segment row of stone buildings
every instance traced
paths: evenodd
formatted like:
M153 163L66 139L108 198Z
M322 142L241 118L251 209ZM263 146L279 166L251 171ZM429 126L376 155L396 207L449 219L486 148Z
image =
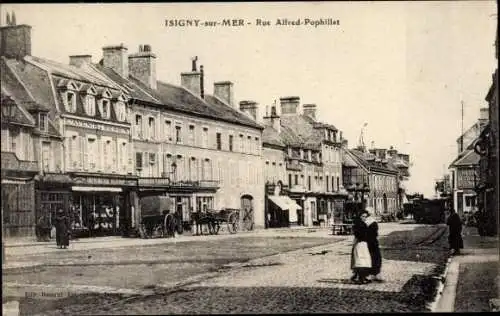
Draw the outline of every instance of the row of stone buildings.
M228 81L214 82L213 95L206 92L204 66L198 66L196 58L192 59L190 71L180 74L181 86L161 82L156 76L156 56L149 45L141 45L137 52L129 53L124 45L103 47L99 63L93 63L90 55L70 56L68 65L31 55L31 26L10 24L1 28L2 176L2 211L3 227L7 236L32 234L37 220L43 215L51 217L59 207L71 213L73 230L85 230L92 226L105 234L136 233L141 221L141 197L158 195L169 196L173 210L186 224L190 222L192 213L224 208L238 208L250 214L256 227L271 227L295 225L311 226L343 219L344 204L354 199L363 202L377 214L394 213L401 207L402 183L408 178L409 156L394 150L357 148L349 149L338 128L316 119L316 104L301 104L299 97L283 97L266 112L260 124L257 101L235 101L234 85Z

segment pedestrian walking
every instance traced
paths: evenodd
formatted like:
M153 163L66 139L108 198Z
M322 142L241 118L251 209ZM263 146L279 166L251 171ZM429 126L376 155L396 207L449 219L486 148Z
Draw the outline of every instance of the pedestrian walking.
M56 243L59 249L60 248L66 249L69 245L69 222L68 218L63 210L64 209L58 209L55 220L56 234Z
M448 214L447 224L449 228L448 242L449 242L450 251L452 255L456 255L460 254L460 249L463 249L464 245L463 246L462 231L462 222L459 216L453 208L449 208L447 212Z
M367 234L367 228L365 224L359 216L354 219L353 225L354 241L351 253L351 268L353 271L353 275L350 280L359 284L366 284L371 282L367 279L371 266L372 266L371 259L366 238Z
M368 211L363 211L361 215L361 220L365 223L366 227L366 239L371 258L371 262L372 264L369 273L372 281L380 282L384 281L380 277L381 268L382 264L382 258L378 240L378 224Z

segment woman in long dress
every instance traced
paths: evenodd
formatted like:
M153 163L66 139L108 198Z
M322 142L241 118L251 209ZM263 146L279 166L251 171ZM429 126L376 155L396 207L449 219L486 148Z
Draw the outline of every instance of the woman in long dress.
M69 245L69 230L68 219L66 215L63 210L64 209L59 209L57 212L55 220L56 234L56 243L59 249L60 248L66 249Z
M379 245L378 238L378 225L374 218L366 211L366 217L362 218L366 226L366 239L371 258L372 266L369 271L369 275L371 275L373 281L377 281L381 282L379 275L381 271L382 261L382 257Z
M366 236L367 228L362 218L367 216L364 211L360 216L354 219L353 227L354 241L351 253L351 268L353 271L353 275L350 280L356 283L365 284L370 282L366 278L369 274L371 263L370 258L363 258L359 255L363 252L359 248L361 242L367 242ZM365 251L365 257L369 254Z

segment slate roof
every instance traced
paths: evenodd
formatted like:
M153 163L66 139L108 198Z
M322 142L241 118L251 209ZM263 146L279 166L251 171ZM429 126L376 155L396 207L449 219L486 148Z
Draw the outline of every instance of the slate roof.
M273 128L267 125L263 131L262 139L264 144L268 144L282 147L286 147L286 145L282 140L279 133Z
M363 152L357 149L348 149L349 153L353 155L358 164L360 164L367 169L376 169L387 172L399 172L399 170L390 163L383 164L382 162L377 162L375 155L371 154L372 153Z
M465 166L475 165L479 164L480 156L473 150L466 150L453 161L450 165L450 167L454 167Z
M262 129L264 128L241 112L224 103L220 100L210 95L205 95L205 99L199 98L183 87L177 86L157 80L157 89L154 90L147 86L137 79L130 75L128 79L123 78L111 69L98 65L95 66L112 80L118 84L127 87L127 92L133 99L146 102L156 106L175 111L180 111L188 114L200 116L255 128Z

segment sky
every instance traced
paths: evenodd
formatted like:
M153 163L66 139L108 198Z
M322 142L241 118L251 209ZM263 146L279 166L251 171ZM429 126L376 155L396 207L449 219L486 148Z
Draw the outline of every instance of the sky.
M356 146L364 122L364 140L367 147L387 148L391 146L410 155L412 163L410 180L406 185L408 192L422 192L427 196L434 194L434 181L443 175L457 154L456 140L461 134L461 101L465 104L463 122L465 130L478 120L480 108L489 106L485 100L497 62L494 56L494 43L497 20L496 1L443 1L401 2L324 2L212 3L114 4L5 4L0 7L0 24L5 25L5 13L15 11L17 23L32 25L32 55L68 63L70 55L91 54L94 63L102 58L102 47L123 43L130 53L138 52L138 45L150 44L157 57L157 76L159 80L180 85L180 73L191 71L191 57L198 56L198 64L204 65L206 93L213 93L213 81L233 81L236 101L253 100L259 103L260 116L265 115L266 107L283 96L300 96L302 104L312 103L317 105L317 119L335 125L349 142L350 147ZM165 27L165 20L186 19L220 22L224 19L244 19L245 26ZM276 19L286 19L293 21L300 19L340 21L338 25L310 25L284 26L276 25ZM271 21L271 26L256 26L256 19Z

